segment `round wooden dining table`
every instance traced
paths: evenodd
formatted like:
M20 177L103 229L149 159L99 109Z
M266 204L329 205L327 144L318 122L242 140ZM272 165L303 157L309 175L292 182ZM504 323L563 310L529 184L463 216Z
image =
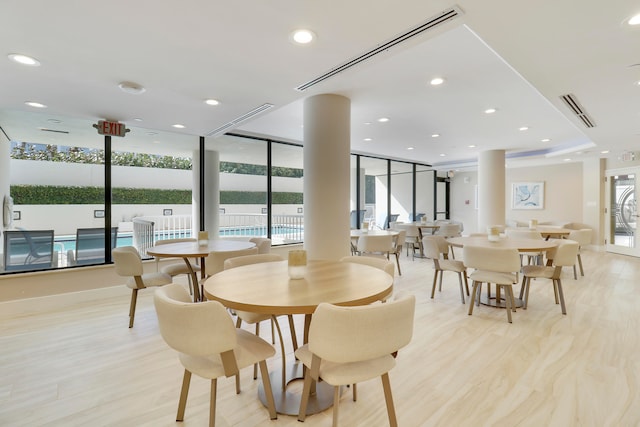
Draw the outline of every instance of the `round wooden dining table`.
M199 282L196 273L191 265L190 258L200 258L201 273L203 279L205 272L205 260L208 255L213 252L217 252L234 251L248 249L256 246L254 242L217 239L212 239L205 245L201 245L196 241L169 243L150 247L146 251L148 255L154 256L160 258L182 258L185 262L191 275L194 286L194 301L200 301L200 290L198 284Z
M222 271L206 279L204 283L204 294L207 299L218 301L230 309L275 315L290 315L305 314L304 343L308 341L308 332L312 314L320 303L325 302L343 306L354 306L365 305L386 299L393 292L393 277L382 270L366 265L348 262L319 260L308 262L303 279L289 279L287 261L258 263ZM297 416L301 397L299 392L288 391L286 386L289 382L283 378L281 393L274 392L277 412ZM317 413L332 405L333 389L322 382L317 384L316 393L306 410L308 414ZM286 365L281 373L288 378L301 379L301 363L297 362L290 366L290 372L284 372ZM264 404L266 400L261 389L258 395ZM273 374L277 379L277 372Z

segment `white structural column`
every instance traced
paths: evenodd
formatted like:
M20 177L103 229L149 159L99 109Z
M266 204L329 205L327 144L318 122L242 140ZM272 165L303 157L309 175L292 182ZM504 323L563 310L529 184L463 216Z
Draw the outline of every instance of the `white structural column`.
M205 210L205 230L208 231L210 239L219 238L219 218L220 192L219 153L216 151L205 151ZM199 199L200 185L199 176L200 172L199 155L199 151L195 150L193 154L192 170L193 178L192 203L192 219L193 217L192 229L193 235L197 237L197 231L199 231L200 217L199 213L200 209L200 203Z
M478 232L485 232L488 226L505 224L505 150L489 150L480 153L478 164Z
M10 142L4 135L4 133L0 132L0 204L4 204L5 196L10 196ZM3 215L3 220L1 229L8 229L13 218L4 218L4 209L2 209ZM0 252L3 247L3 239L4 233L0 233Z
M349 254L350 238L350 100L342 95L324 94L307 98L304 103L304 246L308 253L308 259L323 259L336 260Z

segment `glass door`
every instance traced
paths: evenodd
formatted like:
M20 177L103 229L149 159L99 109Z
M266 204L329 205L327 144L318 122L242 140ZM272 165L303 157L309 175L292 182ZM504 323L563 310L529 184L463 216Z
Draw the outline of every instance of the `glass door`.
M607 172L607 188L606 195L608 202L606 210L606 243L607 251L628 255L636 256L640 256L640 249L637 248L636 235L636 231L638 216L636 193L636 181L640 172L640 168L632 168L634 169L617 170L613 172Z

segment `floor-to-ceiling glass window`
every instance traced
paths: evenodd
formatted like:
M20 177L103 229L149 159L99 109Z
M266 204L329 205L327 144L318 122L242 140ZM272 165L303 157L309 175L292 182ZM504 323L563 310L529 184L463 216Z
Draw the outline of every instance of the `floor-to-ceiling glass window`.
M395 161L391 161L391 212L398 215L395 221L404 222L411 222L414 220L413 204L414 197L413 196L414 187L413 182L413 164Z
M370 227L381 229L388 225L389 220L388 201L388 164L387 160L361 156L360 161L360 166L364 172L364 184L361 184L361 190L364 194L365 220L368 222Z
M193 154L197 147L198 139L193 136L147 129L130 126L130 131L123 137L111 137L111 155L112 227L117 229L118 246L133 245L143 258L152 258L145 253L147 248L154 245L157 240L191 237L193 227L192 222Z
M9 199L3 201L7 209L5 216L1 263L3 272L26 271L73 266L83 262L104 262L104 246L89 259L78 258L76 248L76 236L84 229L102 229L104 239L105 210L103 137L97 134L90 121L72 119L44 114L4 111L0 115L4 131L10 140L10 152L9 169L0 172L9 175L12 211ZM17 127L14 123L29 123Z
M217 151L219 155L219 167L220 171L219 188L220 201L218 214L219 218L219 233L221 237L253 236L267 237L269 233L268 228L268 181L267 168L268 142L264 140L225 135L208 142L205 149Z
M304 234L303 191L303 150L301 146L281 143L271 143L271 192L272 196L271 207L272 231L271 238L273 244L299 243L303 241Z
M428 221L435 220L434 192L434 185L435 173L431 167L423 165L416 165L416 212L419 214L424 214Z

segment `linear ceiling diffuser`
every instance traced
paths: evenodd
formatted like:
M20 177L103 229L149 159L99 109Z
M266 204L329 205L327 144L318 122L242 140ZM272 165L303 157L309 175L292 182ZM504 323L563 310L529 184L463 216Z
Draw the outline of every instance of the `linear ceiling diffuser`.
M213 136L217 136L233 128L261 113L262 112L274 107L274 104L266 103L244 114L221 126L213 130L205 135L209 137Z
M560 97L565 103L573 112L583 123L587 128L591 128L595 127L595 123L593 119L585 112L581 104L578 102L576 97L572 94L567 94Z
M392 38L380 44L375 48L356 57L305 83L297 87L296 90L303 91L325 80L383 52L426 31L434 28L457 17L463 13L459 7L455 6L431 18L425 22L414 27L403 33Z

